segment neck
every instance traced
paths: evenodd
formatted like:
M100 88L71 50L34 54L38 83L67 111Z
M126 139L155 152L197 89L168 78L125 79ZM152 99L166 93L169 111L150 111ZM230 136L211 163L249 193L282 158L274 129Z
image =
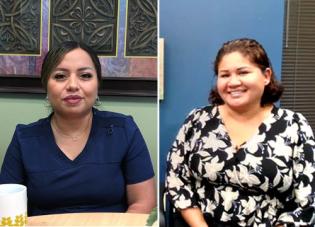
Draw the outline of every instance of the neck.
M259 118L263 116L261 115L265 116L266 110L267 112L272 109L272 105L263 106L263 107L259 104L260 105L253 106L249 108L243 109L233 109L226 105L222 105L222 107L224 114L228 116L230 118L234 119L238 121L250 121L248 120Z
M61 115L54 113L51 120L51 125L55 133L67 138L71 138L74 142L75 141L85 134L86 132L90 130L91 126L92 118L92 112L89 112L89 113L80 117L72 118L65 118Z

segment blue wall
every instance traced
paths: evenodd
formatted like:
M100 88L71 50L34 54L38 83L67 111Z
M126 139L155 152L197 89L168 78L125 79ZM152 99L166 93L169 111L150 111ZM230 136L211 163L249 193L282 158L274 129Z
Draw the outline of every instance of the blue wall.
M282 41L284 21L284 1L266 0L262 1L242 0L238 1L232 0L200 0L196 1L182 0L160 0L160 37L165 38L165 71L164 100L160 102L160 179L164 180L166 161L166 155L175 137L180 126L191 109L199 106L203 106L207 104L208 94L214 81L212 67L212 63L219 48L225 41L236 38L245 37L253 38L259 41L265 48L273 64L278 79L280 79L282 52Z

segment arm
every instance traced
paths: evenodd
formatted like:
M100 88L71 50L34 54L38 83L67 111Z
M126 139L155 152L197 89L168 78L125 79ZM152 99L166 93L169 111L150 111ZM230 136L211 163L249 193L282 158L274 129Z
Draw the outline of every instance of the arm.
M150 179L139 183L127 185L127 194L128 208L127 212L130 213L150 213L152 210L156 205L156 196L154 179L152 178Z
M180 211L181 214L187 223L192 226L206 226L206 224L201 211L195 194L193 177L188 166L187 160L190 148L189 143L190 138L193 133L193 121L196 112L192 112L186 119L184 123L179 131L177 136L171 148L167 158L167 168L166 187L167 193L172 203L176 209Z
M150 155L145 142L139 129L136 125L132 118L128 117L126 126L127 130L126 133L128 140L128 151L123 162L122 167L124 175L126 182L126 186L128 207L127 212L134 213L151 213L152 208L156 206L156 196L153 167L151 162Z
M315 223L315 205L314 201L315 197L315 142L313 133L311 128L304 117L297 113L298 119L297 118L298 129L297 133L299 137L299 141L294 149L293 160L293 196L292 200L296 203L296 209L291 211L280 214L277 224L288 224L296 226L313 226Z
M182 216L185 220L189 226L194 227L208 227L207 223L206 222L200 209L198 208L189 208L181 210L181 214Z

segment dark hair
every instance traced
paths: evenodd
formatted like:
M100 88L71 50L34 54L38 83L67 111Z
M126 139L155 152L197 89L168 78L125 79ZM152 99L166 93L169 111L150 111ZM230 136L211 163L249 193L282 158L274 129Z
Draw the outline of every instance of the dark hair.
M91 59L94 64L96 70L98 82L99 86L100 86L102 79L101 69L101 65L98 57L96 53L89 47L83 43L74 41L67 41L62 43L58 46L49 50L49 51L46 55L43 61L41 72L41 81L42 85L47 92L47 85L49 77L52 72L62 60L65 55L71 51L75 49L79 48L87 52Z
M240 38L242 39L237 39L229 41L223 44L223 45L219 50L215 59L214 66L214 70L216 77L218 74L218 66L225 55L234 52L238 52L249 59L253 63L257 65L262 71L262 72L266 70L266 68L271 68L271 76L269 84L265 86L263 94L261 100L261 107L267 104L271 104L279 100L283 92L283 88L281 84L276 80L272 66L266 52L260 43L253 39L245 38ZM220 105L224 103L217 90L217 88L213 88L210 93L209 100L212 104Z

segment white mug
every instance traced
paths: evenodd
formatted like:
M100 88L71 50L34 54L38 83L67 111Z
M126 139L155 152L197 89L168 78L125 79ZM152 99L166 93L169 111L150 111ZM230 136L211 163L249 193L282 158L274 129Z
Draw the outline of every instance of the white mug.
M27 222L27 190L24 185L16 184L0 184L0 226L25 226Z

